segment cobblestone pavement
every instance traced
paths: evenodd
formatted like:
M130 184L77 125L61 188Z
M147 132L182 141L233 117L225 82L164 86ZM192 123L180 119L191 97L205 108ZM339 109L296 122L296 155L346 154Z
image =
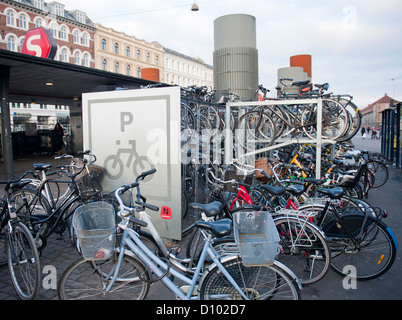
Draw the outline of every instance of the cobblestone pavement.
M302 289L302 300L395 300L402 299L402 265L399 251L396 260L392 268L383 276L377 279L357 283L357 289L346 290L343 286L343 278L330 270L323 280ZM390 178L384 186L375 190L371 190L367 200L372 204L388 210L390 215L385 222L394 232L398 241L402 244L402 216L402 200L401 196L402 184L402 173L400 169L390 165ZM57 290L48 287L46 265L56 268L57 275L61 275L65 268L75 260L79 258L79 255L68 239L61 239L55 234L48 240L48 244L41 257L42 277L42 286L38 300L57 300ZM0 300L17 300L18 298L11 283L7 267L0 267ZM149 300L174 300L175 296L159 282L153 285L148 296ZM366 149L372 151L379 151L380 140L364 139L357 137L353 141L358 149ZM15 166L16 175L30 167L32 163L44 161L52 161L50 157L32 159L15 159ZM4 170L0 162L0 181ZM179 245L183 245L186 240L185 236ZM0 260L4 253L1 247Z

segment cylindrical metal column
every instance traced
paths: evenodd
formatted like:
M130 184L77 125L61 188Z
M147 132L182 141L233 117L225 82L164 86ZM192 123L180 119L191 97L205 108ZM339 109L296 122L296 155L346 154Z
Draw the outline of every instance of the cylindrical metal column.
M213 56L214 66L214 84L217 90L218 94L228 91L237 93L246 100L255 100L257 96L256 91L258 87L258 51L256 48L256 22L255 17L243 14L234 14L221 17L214 21L214 52Z

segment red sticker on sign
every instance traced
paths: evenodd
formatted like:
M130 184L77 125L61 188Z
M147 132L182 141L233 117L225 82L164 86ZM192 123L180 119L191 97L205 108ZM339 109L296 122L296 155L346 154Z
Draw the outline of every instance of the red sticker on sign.
M164 219L171 219L172 217L172 213L171 208L164 206L161 209L161 218Z

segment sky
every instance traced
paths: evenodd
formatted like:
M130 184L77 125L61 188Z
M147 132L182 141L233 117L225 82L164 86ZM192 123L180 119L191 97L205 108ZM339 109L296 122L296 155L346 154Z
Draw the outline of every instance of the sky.
M402 101L402 20L400 16L402 12L402 1L398 0L302 0L195 0L200 9L197 13L190 10L194 0L94 0L61 0L67 10L78 9L84 11L91 20L102 25L150 42L157 41L163 46L193 57L199 57L209 64L213 65L214 39L214 21L219 17L230 14L248 14L256 17L256 29L259 64L259 83L271 90L270 96L274 96L278 69L290 66L290 56L308 54L312 56L312 83L330 83L329 91L338 94L349 94L353 96L353 101L362 109L387 94L398 101Z

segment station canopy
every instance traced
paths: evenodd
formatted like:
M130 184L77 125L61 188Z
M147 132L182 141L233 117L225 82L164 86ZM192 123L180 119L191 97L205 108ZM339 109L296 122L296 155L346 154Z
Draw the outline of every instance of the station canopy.
M76 65L68 63L46 59L5 50L0 50L0 66L10 67L10 71L9 88L8 93L10 102L14 102L48 104L70 104L75 100L81 100L82 93L101 91L108 91L122 88L127 89L134 89L154 83L148 80ZM49 81L54 85L46 85Z

